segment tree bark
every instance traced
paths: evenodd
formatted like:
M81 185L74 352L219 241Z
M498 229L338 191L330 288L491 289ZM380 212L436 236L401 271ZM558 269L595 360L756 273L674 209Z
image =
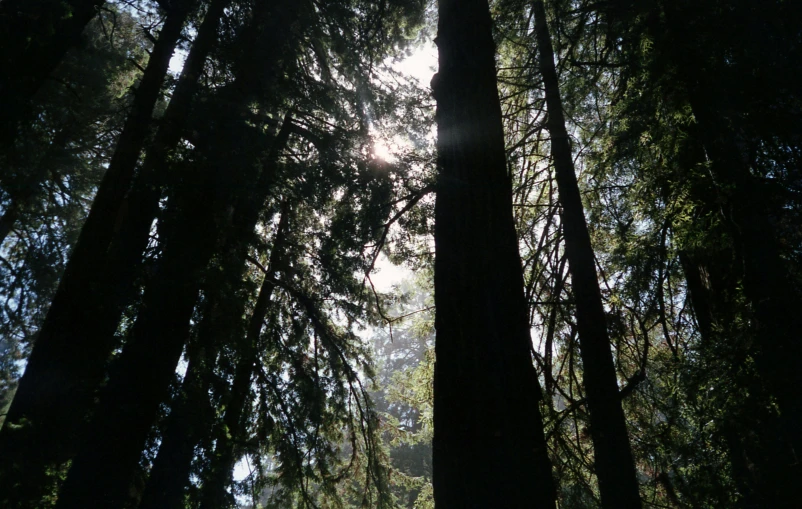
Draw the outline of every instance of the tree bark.
M0 125L0 146L10 146L15 141L18 124L25 119L30 109L30 101L70 48L79 42L82 31L106 0L5 0L0 3L0 109L3 113Z
M587 395L591 433L595 455L595 471L598 479L602 505L606 509L641 509L641 503L637 478L619 392L604 309L595 266L594 256L574 167L569 137L566 129L552 44L547 24L545 8L542 0L534 0L535 34L540 55L539 66L543 78L548 112L547 127L550 134L551 150L561 204L566 253L576 302L577 326L584 372L583 381Z
M431 83L437 106L439 172L435 213L435 273L436 331L434 393L433 483L436 506L446 508L554 508L555 493L539 405L542 395L531 355L531 342L518 243L513 221L511 181L506 166L500 104L497 88L490 14L487 0L439 0L438 43L440 70Z
M245 439L248 424L244 421L245 410L251 387L251 381L258 356L258 347L262 329L275 287L274 279L277 267L284 253L290 211L286 205L282 211L274 244L271 253L268 271L259 292L247 329L246 337L240 347L239 356L235 371L235 375L222 424L217 433L215 450L202 485L200 509L219 509L229 506L227 489L231 482L233 469L237 460L237 448Z
M212 408L208 398L211 357L201 346L187 349L195 351L189 357L186 374L180 391L172 405L166 428L162 436L158 454L153 463L147 483L138 509L183 509L185 505L185 493L190 481L191 467L195 448L204 434L210 431Z
M105 364L112 349L111 334L99 336L86 332L96 323L98 308L103 309L102 280L98 275L113 233L118 208L128 188L149 127L153 108L158 98L170 59L190 10L191 1L187 0L169 12L134 98L134 102L109 167L101 183L91 209L69 261L43 325L40 330L4 427L0 431L0 491L2 499L13 507L35 505L48 485L46 472L61 465L73 453L77 431L92 405L94 392L103 377Z
M209 291L212 303L209 307L208 324L201 323L198 339L198 348L203 348L211 357L224 344L228 342L233 334L232 326L238 322L242 309L238 305L220 310L227 316L215 318L213 309L216 304L238 293L238 287L242 280L246 262L245 257L260 211L275 175L275 164L279 152L287 142L290 124L288 119L274 141L268 157L272 163L266 167L252 193L243 200L244 205L235 209L233 233L229 235L224 252L229 253L230 260L224 264L225 278L231 281ZM200 398L206 398L205 390L192 390L197 384L193 382L177 405L178 412L170 424L156 458L140 509L179 507L175 505L183 500L183 492L188 482L193 450L203 437L198 433L211 430L212 420L192 419L190 409L204 403ZM263 321L267 303L260 304L262 298L260 293L251 323L261 314ZM232 395L239 391L237 382L242 375L236 375ZM214 324L220 320L230 326L221 328ZM229 402L226 415L233 407ZM271 257L280 255L274 249ZM250 335L245 344L245 348L249 346ZM204 484L203 501L207 489ZM200 377L192 371L193 378ZM243 369L238 365L237 374ZM190 372L188 368L187 375L189 381ZM223 484L224 491L228 484Z
M230 193L226 191L224 167L211 165L206 168L194 168L192 185L177 193L161 231L163 238L163 253L152 278L145 291L142 306L120 357L111 371L108 385L103 392L84 444L74 459L58 498L56 508L93 507L125 507L127 500L129 487L134 476L150 430L157 418L159 405L166 399L169 386L189 333L190 319L197 300L202 272L217 246L225 210L231 205Z

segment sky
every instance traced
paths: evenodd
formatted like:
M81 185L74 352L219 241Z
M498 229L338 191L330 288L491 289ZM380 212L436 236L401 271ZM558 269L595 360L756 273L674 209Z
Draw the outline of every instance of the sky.
M438 61L437 49L431 41L426 41L408 57L396 62L393 66L395 70L407 76L416 78L422 86L428 87L434 73L436 72Z
M424 45L411 53L411 55L392 64L395 70L418 80L422 86L428 87L437 66L437 49L431 41L427 41ZM393 264L384 254L380 254L370 278L377 291L383 293L390 292L393 286L400 283L404 279L412 276L412 272L409 268ZM236 464L233 477L237 482L245 479L251 471L251 467L248 463L248 458L243 458ZM377 157L392 161L393 157L392 152L393 148L392 143L377 145L374 149ZM186 56L186 52L177 51L170 62L170 70L174 73L179 74Z

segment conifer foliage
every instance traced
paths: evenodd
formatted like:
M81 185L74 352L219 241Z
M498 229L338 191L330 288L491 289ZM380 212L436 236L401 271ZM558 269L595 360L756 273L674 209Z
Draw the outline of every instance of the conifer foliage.
M802 87L795 71L802 56L802 7L789 1L649 0L5 0L0 1L0 506L16 509L309 508L797 508L802 475L801 258ZM439 53L439 71L424 85L401 72L430 49ZM409 277L389 287L378 282L389 261L405 267Z

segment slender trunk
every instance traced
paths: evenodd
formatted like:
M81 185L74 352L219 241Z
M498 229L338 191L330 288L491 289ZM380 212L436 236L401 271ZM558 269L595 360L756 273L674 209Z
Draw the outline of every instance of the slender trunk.
M223 421L217 429L214 453L202 484L200 509L220 509L234 506L229 499L227 489L231 481L233 469L237 459L236 452L246 433L246 423L243 418L245 407L251 393L251 380L256 360L255 349L247 347L240 354L231 391ZM274 285L266 279L261 288L257 307L265 301L262 307L259 326L261 328ZM251 324L257 320L255 308Z
M286 236L290 212L285 204L279 223L276 238L271 253L269 268L259 292L247 329L246 336L241 346L235 371L235 375L222 424L217 433L214 453L202 486L200 509L218 509L229 506L227 489L231 481L233 469L237 460L237 448L244 440L248 428L244 418L245 407L250 393L252 376L255 365L258 360L258 346L262 328L271 300L274 287L275 268L284 253Z
M79 42L82 31L106 0L5 0L0 3L0 109L3 113L0 123L0 146L12 144L15 139L18 125L29 113L31 99L62 59L68 50Z
M121 313L130 300L133 284L139 271L143 253L147 246L153 221L157 214L163 191L172 178L166 164L170 154L177 146L185 129L207 57L216 44L220 20L230 0L213 0L210 4L184 65L182 72L155 138L133 183L131 192L124 199L116 218L115 234L104 265L103 280L106 286L103 293L106 297L105 312L100 316L95 315L94 334L104 338L115 329Z
M595 455L595 470L598 479L602 505L606 509L640 509L641 503L636 473L619 392L604 309L595 266L594 256L575 172L569 139L565 124L551 38L548 30L543 0L533 0L537 45L540 53L539 66L544 82L548 114L547 127L550 133L552 156L561 203L566 253L576 301L577 326L584 371L583 379L588 401L591 432Z
M188 345L189 359L186 375L180 392L173 402L165 431L161 434L161 444L151 470L139 509L183 508L185 503L185 492L190 480L190 475L195 449L207 435L211 435L214 418L214 410L210 405L209 392L213 387L212 381L214 364L221 345L229 341L245 306L237 296L237 289L213 283L215 268L210 266L204 279L205 308L195 336ZM229 220L224 230L228 230L230 224Z
M107 358L113 347L108 336L99 337L84 333L97 317L97 303L103 303L102 295L98 295L98 267L102 267L119 206L129 186L136 162L147 134L153 108L157 99L173 52L189 12L188 1L169 13L150 58L110 165L104 177L45 320L40 330L4 427L0 432L0 493L1 501L8 501L10 507L35 505L48 485L48 473L69 458L74 449L76 434L92 404L94 391L102 379Z
M554 508L555 493L539 405L542 394L531 356L531 342L520 257L512 212L512 188L506 165L500 106L497 88L490 14L487 0L439 0L438 39L440 71L431 82L437 106L439 172L435 216L435 287L437 340L434 388L433 484L437 507L458 508Z
M203 373L210 368L201 362L190 362L182 392L175 404L175 414L171 414L169 423L153 466L140 509L154 509L178 507L183 501L184 491L189 482L189 476L194 448L203 438L202 433L209 432L212 425L210 414L199 413L194 409L207 407L208 383L203 383ZM233 331L242 313L242 306L238 304L226 308L221 302L240 292L235 287L242 279L245 263L244 253L238 248L226 271L235 282L209 290L210 300L204 319L199 326L196 349L203 349L208 357L213 357L221 346L228 343L234 335ZM234 234L227 243L236 247L247 247L250 243ZM248 239L252 235L259 212L257 207L253 214L253 221L246 220L250 225ZM261 304L261 293L254 312L254 318L260 314L261 305L266 309L261 312L262 318L267 307ZM246 211L240 207L234 214L234 218L243 218ZM236 375L232 393L237 393L237 381L240 375ZM225 407L230 410L232 406L229 402ZM238 365L237 374L242 369ZM204 494L208 490L204 484ZM263 198L263 193L257 193ZM220 328L220 323L226 324Z
M227 275L234 275L234 281L223 282L216 292L230 296L237 294L235 286L241 281L245 263L245 254L242 250L243 246L247 249L263 203L275 177L275 164L267 164L252 190L238 196L245 207L238 206L233 215L233 231L219 232L220 238L227 237L223 250ZM120 241L112 247L110 261L120 268L124 280L132 280L134 274L129 270L127 276L124 271L132 265L131 253L141 253L147 241L150 222L158 207L159 193L147 186L134 186L138 190L130 196L128 209L139 214L129 216L121 229ZM174 446L180 451L180 458L164 459L175 467L173 481L178 485L166 488L161 473L156 472L160 477L153 480L154 484L143 501L154 507L168 507L178 499L187 481L186 475L191 465L192 456L189 447L196 445L201 437L185 430L188 421L180 420L175 423L177 431L171 433L181 442ZM229 105L220 105L224 108L223 117L227 119L219 123L216 130L208 135L209 147L203 142L201 148L214 159L220 168L230 162L226 158L238 141L238 129L229 122L236 124L240 122L236 109L232 110ZM243 102L255 92L256 81L253 75L247 75L234 82L234 98ZM220 331L214 327L211 336L227 336L223 338L217 337L200 338L200 346L213 351L230 336L231 328ZM220 189L244 189L250 180L248 171L240 171L239 181L220 182ZM283 148L289 134L288 120L268 151L272 155ZM131 433L130 441L143 447L146 430L143 420L141 429ZM245 37L257 40L259 20L264 13L260 11ZM247 154L240 170L254 169L256 160ZM227 1L216 0L206 18L217 8L221 14ZM146 410L153 408L155 400L148 401L143 398L137 405ZM151 171L154 178L158 177L155 164L151 168L147 159L141 173ZM241 314L230 310L228 318L233 325ZM97 456L86 460L100 466L106 460ZM187 307L185 319L188 324L191 309ZM166 442L167 449L165 453L169 457L172 446ZM226 209L238 198L231 194L229 204ZM206 422L194 427L198 430L205 429ZM271 36L277 36L282 32L272 29ZM132 357L131 364L143 361ZM157 165L163 159L158 157L153 159ZM113 425L105 424L107 430L113 429ZM197 253L190 255L187 249L187 256L199 257ZM218 295L218 299L226 299L226 295ZM273 63L267 63L264 67L271 68ZM268 161L275 161L275 157L269 157ZM191 63L189 58L184 70ZM141 214L144 209L150 213ZM230 267L239 266L239 270Z
M195 448L202 436L210 430L212 409L208 397L211 357L202 346L188 349L195 351L190 356L185 377L180 392L173 403L166 428L162 436L158 454L154 462L138 509L182 509L185 505L185 492L190 480L191 467Z
M197 299L202 271L212 256L220 234L221 218L232 200L226 189L224 168L213 166L193 171L194 183L176 194L162 229L163 241L163 255L143 297L143 304L119 359L111 371L108 385L104 391L84 444L73 461L57 502L56 508L94 507L101 501L106 507L123 507L149 432L158 414L159 405L166 399L167 392L189 332L190 320Z
M223 122L207 135L217 143L201 144L208 158L204 166L193 167L193 173L183 178L192 185L180 185L171 201L173 214L167 214L162 230L164 251L155 275L146 289L141 310L103 396L82 450L74 460L58 500L57 508L81 507L99 497L121 504L133 477L149 431L157 416L159 404L166 398L167 390L188 335L191 315L197 299L203 272L215 250L220 249L229 214L239 193L249 196L244 190L247 183L252 182L257 154L248 151L234 165L241 171L229 172L230 158L248 127L243 125L236 114L228 113L233 123ZM274 176L273 168L265 170L264 188L268 190ZM248 76L244 90L248 91L253 83ZM259 216L257 207L250 230Z

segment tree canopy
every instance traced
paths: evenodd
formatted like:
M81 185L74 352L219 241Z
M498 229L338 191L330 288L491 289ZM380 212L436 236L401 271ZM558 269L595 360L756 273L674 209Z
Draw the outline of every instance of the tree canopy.
M0 506L12 508L471 508L796 508L802 473L802 314L802 87L795 71L802 56L802 6L788 1L657 0L292 0L5 0L0 3ZM426 83L408 74L409 66L437 52L439 65Z

